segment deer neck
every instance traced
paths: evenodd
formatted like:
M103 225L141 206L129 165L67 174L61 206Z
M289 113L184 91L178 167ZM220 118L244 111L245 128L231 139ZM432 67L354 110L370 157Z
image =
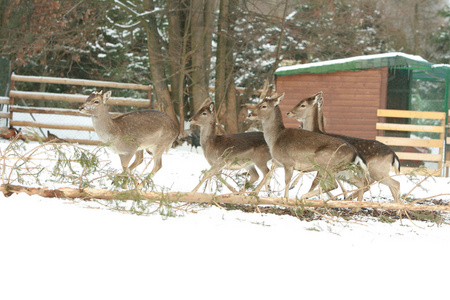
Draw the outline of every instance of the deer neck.
M312 109L312 114L309 115L304 118L303 129L309 131L322 133L324 132L323 119L323 115L321 111L315 105L313 111Z
M116 125L110 115L107 107L106 106L103 108L99 109L98 113L92 116L92 119L93 125L97 134L99 138L102 142L108 142L114 139L116 131Z
M211 143L216 135L215 130L215 121L213 121L209 123L200 127L200 143L203 150L205 151L205 150Z
M325 133L326 132L325 129L325 124L324 117L322 109L318 109L318 123L319 129L321 133Z
M271 114L266 118L262 120L262 126L265 140L270 149L273 147L278 137L282 132L285 128L284 123L283 125L282 114L280 108L277 106L275 106L274 111L275 112Z

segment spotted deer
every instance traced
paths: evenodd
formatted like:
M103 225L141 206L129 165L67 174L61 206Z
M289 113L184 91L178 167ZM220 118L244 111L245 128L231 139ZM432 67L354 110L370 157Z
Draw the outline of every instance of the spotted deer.
M105 93L99 92L93 92L79 109L81 113L91 116L94 128L100 140L108 146L111 151L119 155L123 169L128 172L138 166L143 162L143 149L154 156L154 165L151 173L154 174L162 167L162 154L170 149L172 145L179 133L178 127L175 123L166 113L155 110L144 110L129 112L113 117L109 113L109 109L107 102L111 95L111 90ZM129 167L129 161L135 156L133 163Z
M389 175L392 168L397 175L400 171L399 159L391 148L379 141L359 138L325 132L324 123L324 118L322 108L324 102L322 92L320 92L302 100L286 114L290 117L294 117L298 119L303 119L303 129L324 134L342 139L354 146L365 158L369 170L370 178L370 183L379 182L388 186L396 202L400 201L400 183ZM366 187L365 190L367 190L371 187Z
M367 168L363 157L359 154L355 148L340 139L314 132L293 128L286 128L283 123L281 111L279 107L279 102L283 99L284 95L279 96L276 94L270 97L265 97L261 103L249 114L249 118L255 120L261 120L263 129L264 137L269 147L273 160L284 168L285 172L285 183L286 185L284 197L288 199L289 187L294 170L304 172L317 171L318 175L313 181L325 179L329 183L324 189L326 192L335 189L337 186L335 179L336 176L348 178L346 179L359 188L357 192L359 201L363 201L363 189L367 182L366 176ZM316 190L311 190L301 197L305 199L312 197L321 193L320 189Z
M209 178L215 175L220 177L220 173L222 169L237 170L247 168L250 175L249 183L254 183L260 178L255 168L255 164L264 176L269 172L267 164L271 159L270 151L266 143L262 132L248 132L233 134L224 134L220 135L216 134L216 118L214 102L209 101L202 106L190 120L191 124L199 125L200 129L200 142L205 158L212 167L203 177L199 184L194 188L193 192L197 192L201 185ZM232 187L228 185L229 189L233 191Z

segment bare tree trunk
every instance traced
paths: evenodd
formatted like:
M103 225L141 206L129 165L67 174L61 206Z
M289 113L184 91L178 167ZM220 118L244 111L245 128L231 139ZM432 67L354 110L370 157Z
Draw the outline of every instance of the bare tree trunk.
M184 96L185 84L186 62L186 48L187 40L184 33L186 29L184 21L185 17L185 3L182 1L172 0L168 0L168 11L169 9L168 18L169 24L168 28L169 38L169 64L171 76L170 78L171 86L171 91L174 104L178 106L179 126L180 132L184 132L184 123L185 119L184 112Z
M191 0L191 32L192 38L191 49L193 53L192 58L192 92L193 96L194 110L197 110L201 105L209 96L209 76L210 70L211 48L213 20L212 16L213 12L211 8L213 1L205 0Z
M238 109L237 108L237 94L235 84L233 80L230 80L229 87L227 93L227 101L226 116L226 120L227 132L230 133L237 133L239 129L238 125L237 114Z
M147 19L144 24L147 36L147 44L148 48L150 69L152 82L157 100L160 101L163 106L163 110L178 124L178 120L175 112L166 78L163 53L164 53L159 34L156 19L153 14L148 14ZM144 0L144 9L148 11L154 11L155 7L154 6L153 0Z
M231 17L233 8L236 4L234 0L220 0L220 8L218 28L218 44L217 48L215 94L216 101L221 109L219 119L222 123L226 125L227 132L232 133L238 132L237 115L237 107L236 90L234 80L234 66L233 51L234 42L231 37L232 27L232 22Z

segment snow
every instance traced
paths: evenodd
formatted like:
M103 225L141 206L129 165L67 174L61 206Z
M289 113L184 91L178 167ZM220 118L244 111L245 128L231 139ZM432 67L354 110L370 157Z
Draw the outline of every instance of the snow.
M401 56L412 60L428 62L421 57L416 55L412 55L399 52L391 52L387 53L377 54L351 57L347 58L330 60L326 61L310 63L306 64L300 64L289 66L281 67L277 69L277 72L307 68L336 64L346 63L354 61L372 59L383 58L387 58L395 56Z
M351 221L337 220L301 221L295 217L236 211L226 211L216 206L201 207L173 218L157 214L143 216L121 213L94 202L48 198L15 194L9 197L0 196L0 299L300 299L430 299L448 294L446 273L449 269L450 225L428 222L403 220L391 224L368 218ZM192 190L204 170L209 168L200 148L196 151L185 145L171 150L163 156L163 167L154 178L155 184L168 190L184 192ZM412 190L411 198L450 193L449 178L434 178L425 181L422 188ZM402 193L409 193L416 185L405 176L399 176L402 186ZM110 161L114 168L120 168L118 155L104 153L100 159ZM304 176L301 187L291 191L291 198L308 188L311 176ZM277 171L271 184L275 191L283 185L282 170ZM371 192L375 198L389 196L389 190L376 185ZM145 163L137 169L141 173L150 159L147 154ZM3 153L8 144L4 141L0 146ZM29 150L38 144L31 143L25 146ZM58 183L49 183L51 188L57 187ZM437 198L448 200L448 195Z

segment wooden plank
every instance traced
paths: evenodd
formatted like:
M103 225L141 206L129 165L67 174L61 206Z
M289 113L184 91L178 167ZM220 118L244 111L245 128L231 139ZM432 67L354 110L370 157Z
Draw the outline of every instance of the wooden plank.
M8 97L0 97L0 104L9 104L10 102L10 98Z
M390 146L402 146L423 147L431 147L442 148L443 146L443 140L437 139L416 139L408 138L392 137L378 136L377 135L376 140Z
M11 118L11 113L6 113L0 112L0 118L4 118L9 119Z
M444 112L437 112L419 111L397 110L396 110L379 109L377 113L378 117L387 117L408 118L417 118L434 119L445 120L446 117Z
M151 86L147 85L139 84L125 83L105 81L87 80L80 79L60 78L53 77L35 76L27 76L12 74L11 79L16 81L23 82L48 83L70 85L90 86L95 87L103 87L116 88L131 89L151 91Z
M403 152L396 152L397 156L402 160L413 160L428 161L432 161L441 162L442 160L442 155L438 154L423 153Z
M73 102L84 103L88 96L84 95L65 94L49 93L40 93L24 91L10 91L10 98L18 98L38 100L61 101L69 102ZM141 107L149 107L150 103L149 99L137 99L127 98L111 97L108 101L108 105L119 105Z
M93 127L91 126L66 125L54 124L48 124L32 122L22 121L17 121L11 120L10 123L11 126L22 127L35 127L40 128L57 129L68 130L89 131L95 131Z
M445 132L445 127L442 126L424 125L404 124L386 123L376 123L376 129L379 130L401 131L427 132L430 132L441 133Z
M67 109L48 108L32 107L15 106L11 106L10 109L11 112L26 113L45 114L66 115L89 117L88 115L82 114L79 110ZM120 113L114 113L110 112L111 115L116 116L122 114Z

